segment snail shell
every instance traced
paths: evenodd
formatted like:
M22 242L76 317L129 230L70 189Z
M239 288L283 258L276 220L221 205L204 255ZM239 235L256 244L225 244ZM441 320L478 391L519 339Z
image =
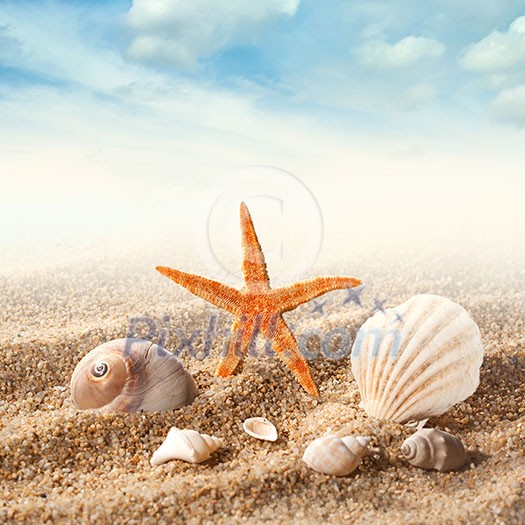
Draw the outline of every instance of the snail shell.
M466 460L466 452L464 446L458 438L446 432L434 429L421 429L405 440L401 447L401 451L410 464L423 469L435 469L439 471L449 471L463 466Z
M479 328L467 312L460 305L440 296L424 294L415 296L399 306L376 314L367 320L360 329L353 346L351 359L352 371L358 385L364 410L371 416L396 422L419 421L442 414L455 404L471 395L479 385L479 371L484 354Z
M101 409L127 412L148 411L160 411L178 408L191 403L197 394L197 387L192 377L175 356L160 346L145 340L128 338L113 340L103 344L88 353L77 365L71 378L71 392L74 403L79 409Z
M338 476L346 476L356 469L361 460L367 454L367 447L370 442L370 437L362 437L348 436L341 438L335 435L326 435L315 440L306 448L302 459L313 469L321 473Z
M154 452L150 461L151 465L155 466L174 459L178 459L192 463L200 463L207 460L222 444L221 439L205 434L201 434L193 430L182 430L172 427L162 445Z

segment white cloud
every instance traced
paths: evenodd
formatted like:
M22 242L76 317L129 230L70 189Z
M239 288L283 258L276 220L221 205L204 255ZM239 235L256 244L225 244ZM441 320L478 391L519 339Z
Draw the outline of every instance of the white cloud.
M190 68L195 67L199 58L210 55L232 43L253 43L266 26L280 16L294 16L300 0L267 0L263 2L247 2L243 0L135 0L128 14L128 24L137 32L128 49L129 56L137 60L152 63L168 63Z
M496 97L492 103L492 114L497 120L520 127L525 127L525 85L521 85L513 88L505 89Z
M525 65L525 15L517 18L512 22L507 31L502 32L494 31L480 41L469 46L461 57L460 62L465 68L476 71L489 72L508 70L514 67Z
M499 93L492 101L490 110L493 117L498 121L519 127L525 127L525 16L520 16L513 21L505 32L494 31L478 42L472 44L465 49L460 59L460 64L466 69L483 73L490 87Z
M445 47L442 43L435 39L423 37L408 36L394 44L389 44L382 38L374 39L364 43L357 51L357 54L364 65L379 69L390 68L401 68L411 66L419 62L424 59L438 57L444 53Z
M17 3L0 4L0 18L4 23L0 28L0 60L4 66L24 69L44 76L44 78L79 84L92 89L104 91L113 89L142 78L137 66L126 64L120 53L100 43L98 35L94 29L97 13L86 7L61 4L46 3L32 6L29 13L23 2Z

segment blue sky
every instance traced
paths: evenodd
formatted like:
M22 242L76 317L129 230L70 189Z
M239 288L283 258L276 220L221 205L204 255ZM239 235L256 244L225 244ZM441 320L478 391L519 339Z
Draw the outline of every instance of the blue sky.
M505 113L501 100L506 95L517 102L524 102L518 88L523 87L524 43L525 6L522 1L455 2L447 1L421 3L412 0L356 2L334 0L322 3L311 0L270 0L259 2L198 0L193 2L140 0L133 3L120 1L32 2L0 2L1 81L4 86L20 89L37 85L52 85L67 91L84 88L98 95L119 96L117 92L134 83L162 82L167 85L180 81L252 95L257 103L301 111L310 107L341 113L341 119L375 117L384 125L393 114L432 107L441 109L462 107L465 113L477 111L517 126L525 125L523 111Z
M101 233L105 206L128 210L146 196L165 210L168 194L186 205L227 173L248 164L271 164L293 172L313 190L332 227L341 221L333 210L344 206L341 187L371 195L367 203L357 203L347 217L349 224L363 218L370 205L401 215L400 223L415 229L413 216L427 212L429 194L436 195L429 222L439 235L447 235L435 201L441 197L452 214L447 227L468 216L477 216L485 228L497 235L510 225L522 224L518 196L523 189L523 149L525 142L525 3L511 0L419 2L415 0L356 1L272 0L249 2L244 0L22 1L0 0L0 174L4 192L3 225L17 209L21 218L3 232L5 238L82 232ZM495 223L486 220L486 207L497 202L502 208ZM369 227L381 232L381 222L372 220ZM34 215L48 218L35 226ZM125 212L120 227L132 220Z

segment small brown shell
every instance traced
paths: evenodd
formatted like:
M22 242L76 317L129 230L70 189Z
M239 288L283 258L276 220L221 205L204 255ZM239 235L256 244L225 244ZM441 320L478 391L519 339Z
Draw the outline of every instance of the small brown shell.
M405 440L401 447L401 451L410 464L423 469L435 469L439 471L447 471L459 468L464 465L466 458L466 452L464 447L460 440L454 436L446 432L434 429L421 429Z
M145 340L128 338L113 340L99 346L87 354L77 365L71 378L71 392L74 403L79 409L101 409L126 412L149 411L159 411L177 408L191 403L197 394L197 387L192 377L175 356L160 346Z

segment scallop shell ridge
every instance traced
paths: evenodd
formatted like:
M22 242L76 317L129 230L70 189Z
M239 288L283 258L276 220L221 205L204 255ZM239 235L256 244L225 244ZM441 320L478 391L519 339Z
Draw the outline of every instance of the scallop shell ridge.
M379 312L367 320L360 329L353 346L351 360L353 373L361 394L363 408L370 416L402 423L413 420L418 421L441 414L473 393L479 384L479 371L483 357L483 348L479 328L464 308L448 299L435 295L426 294L415 296L395 308Z

